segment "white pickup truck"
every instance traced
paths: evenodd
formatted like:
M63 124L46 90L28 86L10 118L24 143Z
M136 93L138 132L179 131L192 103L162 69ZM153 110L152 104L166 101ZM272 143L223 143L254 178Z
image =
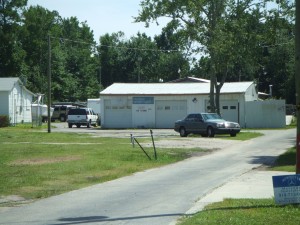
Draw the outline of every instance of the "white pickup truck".
M87 126L89 128L92 126L90 125L97 126L98 122L98 118L97 114L95 114L93 110L89 108L74 108L69 110L67 118L68 126L70 128L72 128L73 125L76 125L78 129L81 125Z

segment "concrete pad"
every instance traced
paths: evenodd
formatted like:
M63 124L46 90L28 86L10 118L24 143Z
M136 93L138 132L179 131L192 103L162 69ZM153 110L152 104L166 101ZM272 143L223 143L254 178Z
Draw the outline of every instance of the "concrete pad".
M285 172L279 171L266 171L252 170L238 177L234 178L227 183L217 188L213 191L202 198L196 203L194 207L189 210L186 214L193 214L203 210L205 206L212 203L217 202L223 201L224 199L231 198L235 199L248 198L253 199L266 198L270 198L274 197L273 185L272 180L272 176L283 175L296 174L294 173Z

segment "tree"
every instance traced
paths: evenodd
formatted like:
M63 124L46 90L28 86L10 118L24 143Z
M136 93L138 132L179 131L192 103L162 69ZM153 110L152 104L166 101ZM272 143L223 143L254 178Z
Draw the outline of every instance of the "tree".
M20 38L20 25L22 21L22 9L27 5L27 0L0 0L0 76L11 77L21 76L26 69L24 62L25 52L22 48L22 45L19 40Z
M98 73L97 60L91 57L95 49L96 43L94 42L93 33L89 27L85 22L80 23L76 17L70 17L72 18L63 19L62 26L62 36L60 46L62 50L66 55L66 63L65 68L67 76L63 84L65 84L62 88L62 92L65 86L69 87L66 91L65 96L68 96L70 101L76 101L78 100L83 101L88 98L97 97L99 96L99 88L100 80L98 80Z
M26 76L28 81L27 87L32 91L36 93L47 93L47 84L48 50L47 35L56 36L61 36L61 18L56 11L51 12L43 7L37 6L35 7L29 7L23 14L24 18L24 22L22 28L22 35L20 38L23 47L26 52L26 56L24 60L28 69L26 72ZM53 51L53 57L56 58L56 54L60 54L59 49L55 49L55 43L53 43L54 48ZM56 65L52 67L55 72L57 68L61 68L61 66ZM62 59L62 55L58 58ZM50 40L53 42L55 40Z
M227 0L179 0L175 1L155 0L142 0L141 5L142 9L139 15L136 19L137 22L145 22L147 26L150 22L155 21L160 17L170 17L171 23L176 24L177 31L186 37L191 39L197 43L201 48L198 49L198 55L204 54L209 56L209 60L207 64L211 82L210 95L210 105L212 111L219 111L219 94L229 72L233 71L234 63L242 53L247 53L248 48L246 46L251 39L250 37L247 42L240 41L239 46L242 51L235 52L235 43L234 39L237 29L243 34L244 30L240 30L242 27L239 21L246 16L254 12L260 17L259 8L265 1L255 1L247 0L243 1Z
M262 33L264 34L261 39L263 47L259 59L263 69L263 70L256 79L259 81L258 85L259 89L264 92L268 92L269 89L269 85L273 85L273 98L285 98L287 103L294 104L295 102L295 76L294 67L295 61L294 54L295 50L294 35L294 12L294 6L286 3L289 1L277 1L279 4L277 8L270 10L264 22L261 26Z
M101 63L102 78L102 82L105 87L115 82L159 82L161 79L165 81L173 80L178 78L178 69L180 68L184 71L188 71L189 67L188 60L183 55L181 51L175 50L176 48L174 44L165 40L172 37L155 36L155 40L153 40L145 34L138 33L136 36L132 37L128 40L125 40L123 32L119 32L111 35L107 34L101 37L100 38L100 45L98 49Z

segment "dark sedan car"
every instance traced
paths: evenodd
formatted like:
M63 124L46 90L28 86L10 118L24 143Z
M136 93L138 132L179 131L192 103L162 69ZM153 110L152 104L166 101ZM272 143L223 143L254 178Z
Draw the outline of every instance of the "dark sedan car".
M238 133L240 132L240 125L237 123L224 120L223 118L216 113L198 113L194 114L191 114L187 115L187 117L182 120L175 121L175 125L174 130L177 132L179 132L181 137L185 137L189 134L191 133L196 134L200 134L205 137L214 137L215 134L230 134L230 136L234 137Z

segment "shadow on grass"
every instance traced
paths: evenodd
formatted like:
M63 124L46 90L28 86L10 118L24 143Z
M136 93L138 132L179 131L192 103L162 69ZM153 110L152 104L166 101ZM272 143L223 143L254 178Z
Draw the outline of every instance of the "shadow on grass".
M265 166L271 167L271 168L275 167L290 166L294 166L296 163L296 153L295 148L292 148L288 150L288 151L277 157L278 156L254 156L250 163L257 164L261 164Z
M289 151L285 153L278 157L278 159L276 161L274 166L294 166L296 163L296 153L292 151Z

